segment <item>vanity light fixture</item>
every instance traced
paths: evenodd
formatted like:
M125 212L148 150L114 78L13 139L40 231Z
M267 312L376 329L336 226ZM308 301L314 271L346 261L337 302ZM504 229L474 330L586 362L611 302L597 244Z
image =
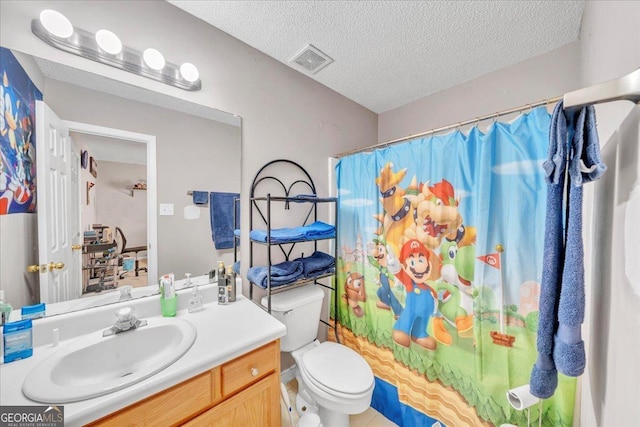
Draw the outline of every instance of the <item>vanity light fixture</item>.
M162 53L150 47L142 52L122 44L117 35L108 30L102 29L94 34L74 26L65 16L55 10L43 10L38 19L33 19L31 25L32 32L43 41L61 50L161 82L182 89L190 91L196 91L202 89L197 68L192 63L185 63L180 66L166 61Z
M108 30L103 29L98 31L95 35L95 39L99 47L107 53L111 55L117 55L121 52L123 47L122 43L116 34Z
M143 58L146 65L152 69L157 71L161 71L165 66L165 60L163 55L158 50L151 48L147 48L143 53Z

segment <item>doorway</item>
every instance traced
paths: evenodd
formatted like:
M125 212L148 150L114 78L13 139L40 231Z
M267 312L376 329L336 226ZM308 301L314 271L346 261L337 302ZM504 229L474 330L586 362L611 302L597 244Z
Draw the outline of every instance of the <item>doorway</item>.
M87 157L87 169L80 172L90 179L80 179L81 200L80 207L83 229L90 237L93 230L103 241L114 242L107 255L116 259L115 276L111 278L111 285L104 288L126 285L143 286L157 283L157 224L156 211L157 201L156 178L156 155L155 136L71 121L64 121L71 135L80 140L81 153ZM82 280L83 294L92 295L104 289L96 280L87 280L87 273L84 269ZM101 141L107 150L96 150L96 141ZM118 205L117 200L129 200L125 209L122 204ZM96 154L92 168L91 156L91 152ZM142 226L147 230L139 230ZM83 258L89 258L86 253ZM109 235L103 236L106 231Z

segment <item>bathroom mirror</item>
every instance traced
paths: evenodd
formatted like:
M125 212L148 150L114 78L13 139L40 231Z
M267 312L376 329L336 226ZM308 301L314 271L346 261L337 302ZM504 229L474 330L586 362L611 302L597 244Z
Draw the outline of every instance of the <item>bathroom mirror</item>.
M176 280L183 279L188 272L194 278L205 275L221 261L230 265L234 259L233 249L216 250L212 239L209 204L195 206L191 193L195 191L240 193L241 120L238 116L69 67L63 64L12 51L20 64L42 93L45 104L65 123L83 124L83 132L71 127L80 170L78 204L68 208L79 213L83 226L77 244L83 248L74 254L82 271L66 266L74 287L82 290L70 301L47 303L47 315L118 302L120 292L114 285L132 285L134 297L155 294L156 277L148 277L151 270L157 274L174 273ZM37 212L0 215L0 284L7 300L16 308L40 302L39 273L27 273L28 265L38 265L38 224L41 208ZM85 234L108 244L109 248L98 251L97 258L109 255L115 265L115 277L111 283L102 282L106 287L95 286L95 276L87 280L87 265L103 262L87 255ZM149 147L140 142L88 132L84 125L91 129L113 129L138 135L151 136L155 141L155 164L145 164L144 157L149 158ZM143 248L155 240L157 265L148 265L153 260ZM150 202L146 189L155 187L156 198ZM149 223L155 223L155 237L153 227L147 230Z

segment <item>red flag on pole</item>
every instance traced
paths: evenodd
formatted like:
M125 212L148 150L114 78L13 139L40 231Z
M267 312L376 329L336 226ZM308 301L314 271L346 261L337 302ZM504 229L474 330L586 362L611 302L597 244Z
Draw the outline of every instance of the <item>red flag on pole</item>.
M498 253L491 253L493 254L489 254L477 257L480 261L484 262L490 266L500 270L500 254Z

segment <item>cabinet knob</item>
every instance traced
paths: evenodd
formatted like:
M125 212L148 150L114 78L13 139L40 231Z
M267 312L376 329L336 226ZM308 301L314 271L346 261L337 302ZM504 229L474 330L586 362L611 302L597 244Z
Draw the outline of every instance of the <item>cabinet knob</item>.
M251 367L251 375L254 377L258 376L259 372L257 368L253 367L252 369Z

